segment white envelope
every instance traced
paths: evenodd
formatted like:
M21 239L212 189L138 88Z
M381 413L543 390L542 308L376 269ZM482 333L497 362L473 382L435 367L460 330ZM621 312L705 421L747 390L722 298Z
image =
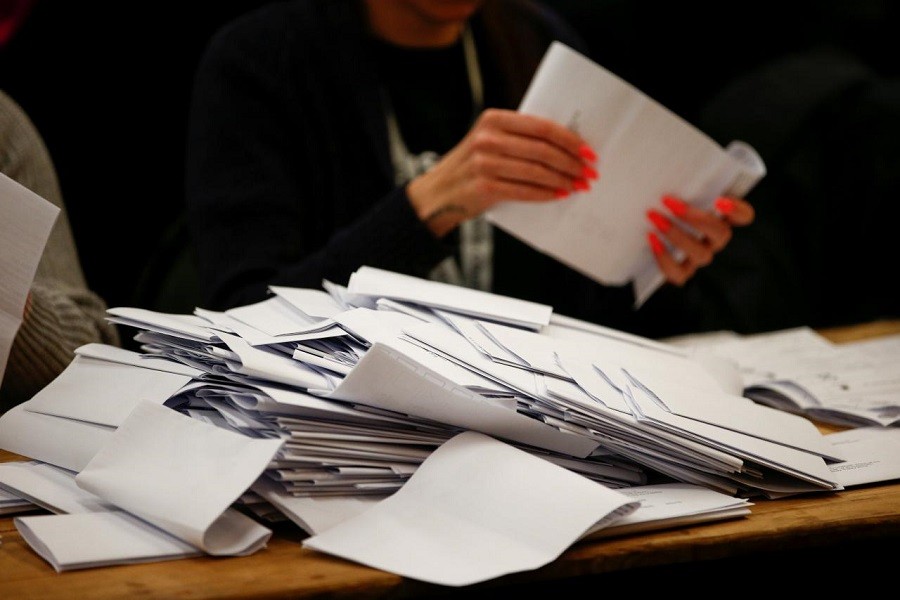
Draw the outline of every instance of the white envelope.
M365 266L351 274L348 287L349 293L375 298L386 298L415 303L457 312L471 316L536 329L549 323L552 307L537 303L450 284L427 280Z

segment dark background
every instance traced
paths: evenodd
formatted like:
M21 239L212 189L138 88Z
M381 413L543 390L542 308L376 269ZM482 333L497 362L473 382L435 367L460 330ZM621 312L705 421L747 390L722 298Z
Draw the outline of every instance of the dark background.
M171 312L190 312L197 302L189 278L176 278L174 287L163 281L173 266L183 204L184 141L191 80L202 49L214 30L234 16L263 3L257 0L177 3L85 2L38 0L23 28L0 53L0 85L25 108L46 140L57 169L88 283L113 306L139 306ZM844 49L887 79L898 76L897 9L887 0L830 1L672 2L641 0L549 0L582 34L599 62L693 123L707 100L733 79L781 55L826 43ZM845 304L829 312L813 312L799 316L812 326L896 314L897 305L884 303L862 312L847 311ZM882 268L900 255L892 241L877 249L888 254L871 257Z
M183 207L184 142L191 81L203 47L216 28L230 18L263 2L236 1L161 3L105 2L75 2L64 0L37 0L21 30L0 53L0 86L26 110L45 139L56 168L88 284L113 306L165 307L177 312L191 312L194 302L192 289L159 291L169 257L170 240Z

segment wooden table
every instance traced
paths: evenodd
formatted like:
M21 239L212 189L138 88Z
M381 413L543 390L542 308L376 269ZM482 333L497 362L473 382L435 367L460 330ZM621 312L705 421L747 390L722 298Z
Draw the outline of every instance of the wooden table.
M892 585L898 564L895 558L900 538L900 482L775 500L756 500L748 517L729 521L578 543L545 567L462 588L445 588L412 580L302 548L300 543L305 534L292 524L277 527L268 547L248 557L230 558L207 557L56 573L44 560L34 553L15 530L11 517L0 518L0 600L27 598L304 598L513 597L517 594L600 598L603 593L645 592L757 597L779 591L843 593L864 591L867 585ZM900 320L820 331L838 343L900 331ZM0 450L0 460L22 460L19 456Z

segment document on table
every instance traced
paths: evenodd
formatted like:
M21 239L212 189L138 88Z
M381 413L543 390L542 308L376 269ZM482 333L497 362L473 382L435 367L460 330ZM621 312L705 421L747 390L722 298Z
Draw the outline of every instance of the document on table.
M303 541L303 546L419 580L449 586L463 586L513 573L537 568L552 561L590 528L612 524L637 509L639 502L620 493L486 435L469 431L455 436L432 453L401 489L363 512Z
M829 434L825 436L844 456L846 461L830 465L830 469L840 483L846 487L900 479L900 428L873 426L871 427L862 427Z
M261 477L253 485L251 489L273 505L294 523L310 535L321 533L334 526L367 510L383 499L378 496L339 496L311 497L295 496L285 491L283 486L269 478Z
M82 488L214 556L250 554L264 545L272 532L229 507L262 473L283 443L280 439L253 439L206 424L154 403L142 401L118 428L112 438L76 477L76 483Z
M684 483L665 483L649 485L637 486L618 490L624 495L640 500L641 508L608 526L590 529L582 539L593 539L680 526L691 525L741 517L749 515L752 504L748 499L738 498L700 486Z
M203 423L151 402L141 402L75 478L75 485L115 510L17 518L14 524L33 549L59 571L108 565L173 559L205 553L213 555L247 555L266 545L272 531L231 507L260 475L282 445L282 440L249 438ZM44 496L44 503L61 506L60 496L65 493L57 481L52 490L45 481L39 487L19 477L17 482ZM68 503L85 504L83 499L70 497Z
M77 354L64 371L26 403L26 410L44 414L113 427L117 427L141 401L150 401L162 405L193 379L190 375L174 373L95 358L81 354Z
M16 493L12 492L0 487L0 515L7 515L24 512L29 512L40 508L40 507Z
M0 382L3 377L13 341L21 324L25 305L38 265L53 226L59 213L59 208L0 172L0 283L0 371Z
M76 349L76 356L66 369L30 400L11 409L0 417L0 448L76 472L84 468L138 403L146 400L162 405L191 382L192 377L202 373L195 369L157 357L102 344L87 344Z
M589 438L571 434L489 401L475 393L456 384L408 356L398 344L376 343L353 370L334 390L321 393L323 397L365 404L466 429L471 429L540 448L580 457L588 456L599 444Z
M116 508L94 495L78 487L75 481L76 473L37 461L0 463L0 489L8 490L55 514L70 514L92 512L106 512Z
M0 493L4 487L22 498L27 498L35 505L55 513L51 515L22 516L14 519L16 528L33 549L59 572L75 568L178 558L200 554L199 550L133 516L123 512L75 485L75 473L36 461L0 464ZM86 540L100 541L96 543L85 544Z
M205 553L213 555L247 555L266 545L272 531L231 507L261 474L284 443L279 439L255 439L214 427L147 400L137 405L73 481L83 493L77 495L66 492L64 477L47 478L47 473L8 473L0 475L56 511L74 510L72 514L41 515L15 519L15 526L33 549L59 571L108 565L173 559ZM87 501L91 493L97 502Z
M834 344L807 326L741 336L730 332L721 332L717 335L684 336L675 342L682 347L697 348L733 361L739 366L744 395L758 402L785 411L801 414L812 419L853 427L873 425L890 426L900 423L900 376L896 367L900 358L900 335L893 339L889 336L861 342Z
M276 295L265 300L252 304L233 308L225 311L227 315L270 336L289 335L302 331L318 320L311 318L292 303L281 296Z
M177 559L200 555L200 550L168 534L124 511L110 511L52 515L40 515L14 518L14 524L25 541L58 572L119 564L125 564Z
M479 318L507 323L536 330L549 323L553 307L533 302L440 282L436 282L365 266L352 273L347 290L355 296L368 297L374 301L381 298L427 305Z
M10 409L0 417L0 448L8 451L74 471L80 471L109 439L115 431L114 427L28 411L28 401Z
M627 398L639 421L669 431L700 440L774 470L810 483L822 490L841 489L823 458L817 454L797 449L730 429L702 422L675 414L663 408L653 394L641 385L630 385ZM797 487L796 491L808 491L808 488ZM765 487L765 481L758 481L760 487ZM786 422L780 426L789 426Z
M558 202L538 203L511 201L500 203L485 213L488 221L583 274L607 285L633 284L637 306L643 303L664 281L647 242L648 223L645 212L650 208L660 208L663 195L676 195L691 204L708 209L719 195L745 196L765 173L764 163L752 148L741 142L733 142L726 150L700 131L596 63L559 42L554 42L544 57L520 105L519 112L550 118L579 133L598 152L601 177L590 190Z

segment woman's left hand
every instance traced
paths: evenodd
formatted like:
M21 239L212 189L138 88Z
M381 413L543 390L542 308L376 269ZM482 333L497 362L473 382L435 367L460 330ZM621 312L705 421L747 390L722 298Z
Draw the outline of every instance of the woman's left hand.
M732 227L749 225L755 218L754 208L743 199L731 197L720 197L715 202L715 210L709 211L692 206L673 196L667 196L662 199L662 203L670 214L678 219L672 219L660 210L650 209L647 215L655 230L648 233L648 241L658 264L667 281L681 287L701 268L711 263L716 253L722 250L732 239ZM663 242L663 238L671 244L671 252Z

